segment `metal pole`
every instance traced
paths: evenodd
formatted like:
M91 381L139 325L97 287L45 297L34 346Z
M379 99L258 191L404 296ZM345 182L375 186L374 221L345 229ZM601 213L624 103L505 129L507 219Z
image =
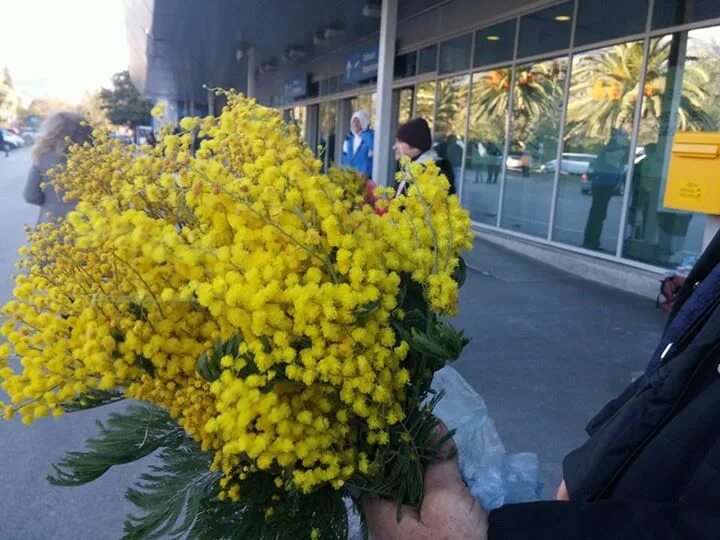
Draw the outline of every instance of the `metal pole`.
M563 93L563 101L561 111L556 158L555 174L554 174L550 212L547 235L546 237L548 241L552 240L557 209L557 200L559 193L560 172L562 164L562 155L564 151L566 122L567 122L567 113L570 96L570 85L573 72L574 53L571 51L567 60ZM578 2L576 1L573 8L573 15L570 40L572 45L574 42L575 32L578 9Z
M504 197L507 168L507 159L509 151L513 118L514 99L517 70L519 66L515 61L516 60L519 41L520 19L519 16L516 20L516 24L514 48L513 59L514 59L511 73L510 92L508 103L508 110L506 114L505 129L505 139L503 149L499 195L498 196L498 209L496 221L496 227L501 229L501 222L504 203Z
M247 91L246 93L248 98L255 97L256 89L256 72L255 51L255 47L250 47L247 53L248 62L247 65Z
M633 187L634 168L639 135L640 126L642 118L642 108L644 97L644 86L645 88L650 42L650 37L646 36L643 43L643 54L640 77L638 83L638 93L635 106L636 106L633 122L626 177L622 203L616 250L616 257L621 258L623 248L630 197ZM646 32L650 31L654 6L654 1L650 0L648 8L648 16L646 22Z
M378 184L384 186L388 185L388 171L387 164L390 158L392 107L392 92L397 22L398 0L383 0L382 5L378 67L376 129L375 134L373 156L373 171L372 178Z

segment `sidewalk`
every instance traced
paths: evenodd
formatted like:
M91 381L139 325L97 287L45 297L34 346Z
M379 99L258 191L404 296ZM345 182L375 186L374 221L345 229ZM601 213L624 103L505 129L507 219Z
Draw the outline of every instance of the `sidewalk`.
M566 453L585 441L585 424L607 401L619 394L630 381L632 372L643 370L658 339L665 320L665 313L657 309L651 301L590 282L480 240L476 240L474 250L465 257L469 267L468 278L462 290L457 327L464 328L472 340L455 366L482 395L509 452L532 451L539 455L545 484L544 496L551 497L561 477L561 461Z

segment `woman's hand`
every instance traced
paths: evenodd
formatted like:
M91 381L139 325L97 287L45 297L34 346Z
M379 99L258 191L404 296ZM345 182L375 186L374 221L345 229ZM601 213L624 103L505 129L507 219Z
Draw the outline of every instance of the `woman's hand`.
M461 477L457 456L430 465L425 472L423 501L419 509L403 505L401 521L397 522L397 505L393 501L385 499L375 499L366 503L364 509L371 535L374 540L436 540L440 538L447 540L486 540L488 527L487 514L480 504L473 498Z

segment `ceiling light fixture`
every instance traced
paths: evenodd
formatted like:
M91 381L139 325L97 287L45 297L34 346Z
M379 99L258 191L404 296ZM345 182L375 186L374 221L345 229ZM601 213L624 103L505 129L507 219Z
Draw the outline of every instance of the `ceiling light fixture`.
M555 17L554 16L554 20L560 22L567 22L571 20L571 16L565 15L559 15Z
M490 35L486 37L486 40L491 41L499 41L501 38L499 36L495 35Z

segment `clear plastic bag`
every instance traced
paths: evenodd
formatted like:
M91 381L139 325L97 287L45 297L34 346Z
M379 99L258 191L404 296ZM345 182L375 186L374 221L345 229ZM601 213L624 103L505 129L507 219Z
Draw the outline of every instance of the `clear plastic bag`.
M435 408L435 415L445 423L449 429L456 429L454 439L458 452L459 463L462 475L472 494L488 511L508 503L527 502L539 499L542 487L540 480L539 463L537 456L531 453L508 454L488 413L484 400L464 379L454 368L447 366L436 372L431 387L437 391L444 391L445 395Z

